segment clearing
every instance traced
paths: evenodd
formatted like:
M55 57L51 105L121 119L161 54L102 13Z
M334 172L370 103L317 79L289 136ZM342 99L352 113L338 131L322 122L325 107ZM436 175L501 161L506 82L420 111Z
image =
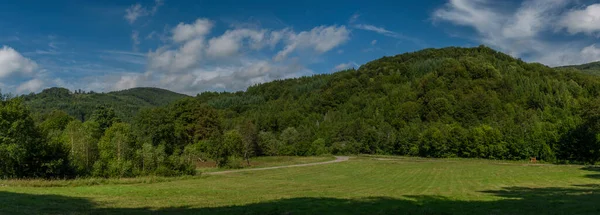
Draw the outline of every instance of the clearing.
M374 157L359 157L343 162L256 171L232 172L226 174L208 175L156 183L124 184L66 187L18 187L6 186L0 187L0 213L15 214L147 214L151 213L226 214L600 214L600 169L580 166L538 165L528 165L524 162L514 162L464 159L423 159L396 157L383 159Z

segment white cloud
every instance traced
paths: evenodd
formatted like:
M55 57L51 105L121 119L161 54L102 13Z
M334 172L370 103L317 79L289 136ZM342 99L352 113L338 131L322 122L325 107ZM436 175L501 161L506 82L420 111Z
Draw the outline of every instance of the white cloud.
M350 18L348 22L351 24L357 21L360 16L360 14L356 13L354 13Z
M56 43L54 42L49 42L48 46L53 49L58 49L58 47Z
M388 30L382 27L378 27L373 25L365 24L356 24L358 25L353 25L354 28L361 30L371 31L385 36L390 37L397 39L405 40L410 41L416 44L423 46L425 44L419 39L407 36L404 35L393 31Z
M354 62L349 62L347 63L343 63L336 66L335 66L333 70L336 71L346 70L347 69L359 67L357 66L359 65Z
M113 90L121 90L133 88L138 86L137 84L139 77L140 76L132 75L123 75L120 80L113 86Z
M38 92L44 86L44 82L42 80L38 79L33 79L23 83L17 87L17 93L21 93Z
M600 4L594 4L588 6L582 10L574 10L570 11L560 20L559 24L559 28L563 28L567 30L570 34L584 33L592 35L593 34L600 32Z
M209 41L207 53L209 56L218 57L228 57L237 54L245 39L249 39L249 45L254 49L259 49L264 46L266 30L239 29L225 31L223 35L213 38ZM279 35L276 35L272 38L275 40L279 40Z
M560 11L568 2L568 0L530 0L522 3L521 7L517 11L513 16L509 18L505 26L503 26L503 36L513 38L534 37L540 32L547 29L555 20Z
M209 33L213 26L213 24L210 20L206 19L198 19L192 24L179 23L172 31L173 35L172 39L176 42L184 42L196 38L203 38Z
M451 0L446 4L433 12L432 17L434 21L444 21L463 26L471 27L477 31L477 40L482 43L508 53L516 57L526 57L530 60L540 62L552 66L571 64L577 64L600 60L600 59L592 54L594 45L584 44L585 40L573 42L560 42L547 39L552 33L556 33L556 23L560 23L559 20L564 20L563 13L569 4L568 0L526 0L514 10L504 7L501 2L489 0Z
M139 37L139 32L135 30L133 32L132 30L131 38L134 44L136 45L140 44Z
M144 7L139 3L132 5L128 8L125 10L125 14L124 18L131 24L132 24L138 19L142 17L151 15L151 16L155 15L159 8L164 4L163 0L155 0L155 3L151 10L149 10L145 7Z
M133 50L136 51L137 51L137 45L141 44L140 43L139 36L139 32L135 30L133 30L131 36L131 37L133 44Z
M353 26L358 29L370 31L374 31L374 32L386 35L395 35L396 33L385 29L385 28L378 27L371 25L363 24L360 24Z
M274 80L315 74L305 66L313 62L311 58L328 51L334 50L349 39L349 30L344 26L320 26L304 31L295 32L289 28L277 29L270 29L255 27L230 27L219 33L213 34L214 21L206 19L198 19L188 23L181 23L164 31L167 38L162 46L143 54L134 52L115 50L97 51L99 59L109 62L127 63L136 67L145 62L145 71L135 72L130 70L92 62L71 62L64 64L44 64L44 68L64 74L78 74L73 76L58 76L54 73L43 74L39 72L30 75L33 79L20 85L18 84L8 85L8 89L21 92L39 91L42 87L59 86L74 90L78 89L99 91L119 90L143 86L158 87L192 95L207 90L229 91L244 90L249 86ZM130 33L134 46L140 39L139 31L135 30ZM274 56L280 53L286 49L286 56L293 55L295 57L284 57L275 62ZM299 52L308 52L306 56Z
M24 57L14 49L6 46L3 46L0 50L0 79L18 73L25 75L32 75L39 66L33 61L29 59Z
M152 9L151 12L152 16L153 15L158 11L159 7L161 7L164 3L164 1L162 0L155 0L155 4Z
M377 42L377 40L372 40L371 43L371 45L375 45Z
M285 48L279 52L277 54L274 58L277 61L283 60L285 58L294 51L298 49L311 49L319 53L326 52L344 43L349 40L349 36L350 32L345 26L320 26L314 28L310 31L303 31L297 34L292 33L288 34Z
M138 4L133 5L126 9L125 19L131 24L132 24L139 18L148 15L148 13L145 8L143 8L141 4L137 3Z
M583 49L582 48L581 55L585 57L584 62L597 61L599 58L600 60L600 48L595 45L597 44L593 44L593 45L588 46Z
M103 54L98 57L105 60L107 60L121 62L132 64L143 65L145 65L147 61L147 54L144 54L136 52L119 51L111 50L104 50L106 51L101 51L99 52Z
M155 31L153 31L147 35L146 38L147 39L153 39L156 34L157 36L157 32Z
M301 50L309 51L319 54L335 48L349 39L349 31L343 26L320 26L307 31L297 33L287 28L276 30L245 27L235 27L213 37L207 37L214 26L213 21L206 19L199 19L192 23L180 23L171 30L171 40L164 46L148 53L148 71L144 74L139 74L135 77L129 76L121 78L114 88L125 88L133 86L142 86L153 85L189 94L195 94L205 90L242 90L251 85L278 79L314 74L311 70L306 69L300 58L286 58L285 56ZM277 56L283 56L276 61L263 49L276 49Z
M167 71L173 73L178 72L182 72L195 66L200 62L202 56L202 52L205 45L204 38L196 38L185 43L176 50L169 50L164 48L149 53L149 67L154 70Z

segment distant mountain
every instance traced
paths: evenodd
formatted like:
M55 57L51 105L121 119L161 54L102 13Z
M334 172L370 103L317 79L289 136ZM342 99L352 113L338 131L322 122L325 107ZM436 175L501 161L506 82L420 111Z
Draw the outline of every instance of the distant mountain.
M81 120L86 120L98 106L105 106L113 108L118 116L125 121L130 121L133 116L142 108L156 107L166 105L175 101L189 96L181 94L166 90L157 88L134 88L125 90L106 93L84 92L77 91L75 92L62 88L48 88L37 94L23 95L26 104L31 108L32 112L39 115L56 109L64 111L73 116Z
M556 68L570 68L577 69L583 72L584 73L595 75L600 75L600 61L596 62L595 62L579 65L573 65L558 67Z

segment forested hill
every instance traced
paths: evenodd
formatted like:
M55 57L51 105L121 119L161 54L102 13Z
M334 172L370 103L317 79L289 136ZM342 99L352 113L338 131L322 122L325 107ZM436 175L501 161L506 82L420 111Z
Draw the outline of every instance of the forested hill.
M591 62L593 63L589 63L580 65L575 65L559 67L557 68L563 68L561 69L567 68L571 68L576 69L588 74L599 75L600 75L600 62Z
M85 92L81 91L72 92L67 89L61 88L48 88L37 94L32 94L23 96L25 102L31 109L34 114L42 114L51 112L53 110L61 110L78 119L83 121L87 120L94 111L100 106L104 106L114 109L118 117L125 121L130 121L141 108L146 108L162 106L189 96L158 88L134 88L126 90L106 93Z
M237 167L241 159L267 155L374 154L387 154L432 157L456 157L517 160L533 157L550 162L597 163L600 159L600 76L589 75L573 67L553 68L537 63L527 63L481 45L475 48L456 48L430 49L378 59L355 69L320 75L275 81L250 87L246 91L231 93L204 92L193 98L159 89L145 88L108 93L70 92L66 89L54 88L18 100L0 96L0 117L0 135L0 178L97 176L102 177L127 177L141 175L178 175L195 173L193 161L212 159L220 166ZM80 119L76 119L60 111L43 114L54 109L62 110ZM40 117L32 119L30 111ZM154 107L138 111L141 107Z
M595 135L598 130L599 111L600 79L571 68L554 69L538 63L527 63L481 45L476 48L456 48L430 49L383 58L367 63L356 70L352 69L331 74L276 81L251 87L246 92L230 93L202 93L197 98L213 107L226 111L228 127L232 129L244 122L253 122L261 133L263 141L284 144L273 154L311 154L309 145L322 144L332 153L376 153L436 157L473 157L497 159L527 159L531 157L547 160L575 160L594 161L600 158L600 152Z

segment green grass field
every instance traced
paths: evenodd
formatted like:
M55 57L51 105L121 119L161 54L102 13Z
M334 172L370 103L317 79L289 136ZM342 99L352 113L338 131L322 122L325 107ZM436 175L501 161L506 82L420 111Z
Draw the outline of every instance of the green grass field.
M195 177L156 183L126 184L114 184L91 186L63 187L24 187L0 186L0 213L13 214L148 214L154 213L223 214L600 214L600 169L578 166L532 165L522 162L514 162L454 159L435 160L391 157L387 158L359 157L345 162L323 165Z

